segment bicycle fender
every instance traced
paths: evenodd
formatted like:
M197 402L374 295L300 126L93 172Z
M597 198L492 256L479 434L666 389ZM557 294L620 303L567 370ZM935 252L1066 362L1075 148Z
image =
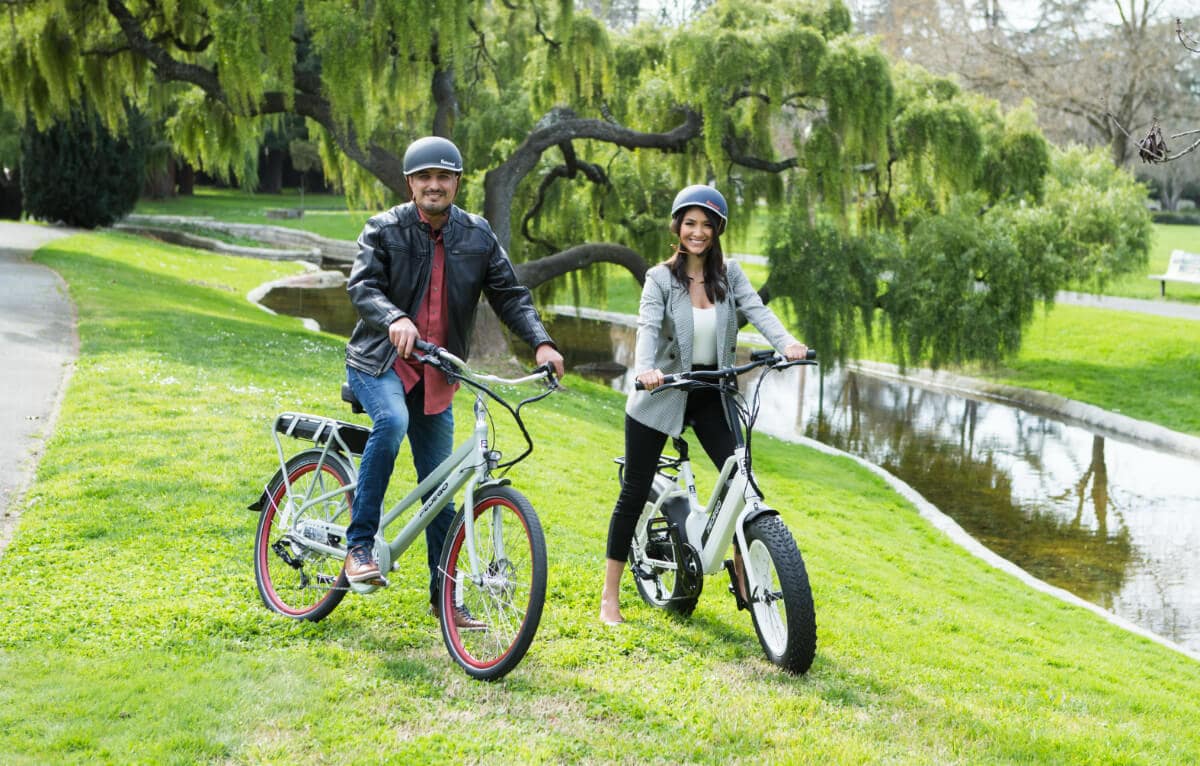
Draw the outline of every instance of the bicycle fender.
M256 501L249 505L247 509L254 512L259 513L265 508L269 500L268 493L268 488L282 478L282 470L277 470L270 480L264 485L262 492Z
M480 483L476 485L476 491L489 488L496 487L511 486L512 482L509 478L494 478Z
M746 528L755 520L763 516L771 515L778 516L779 512L773 508L763 505L759 505L758 507L744 510L740 519L740 528L744 535Z

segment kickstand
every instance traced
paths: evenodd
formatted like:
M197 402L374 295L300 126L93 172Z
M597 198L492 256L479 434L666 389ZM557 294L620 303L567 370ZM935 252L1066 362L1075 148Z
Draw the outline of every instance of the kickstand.
M741 596L736 577L734 562L730 559L724 560L724 566L730 577L730 583L729 592L734 596L737 607L739 611L748 609L751 605Z

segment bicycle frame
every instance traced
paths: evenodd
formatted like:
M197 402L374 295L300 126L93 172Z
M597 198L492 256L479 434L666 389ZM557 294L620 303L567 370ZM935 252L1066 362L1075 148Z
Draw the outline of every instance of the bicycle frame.
M685 456L673 463L679 470L678 476L674 479L658 474L664 482L670 482L673 486L660 492L652 512L642 515L643 519L659 514L663 505L679 498L686 498L689 510L685 525L686 540L698 550L704 576L714 574L724 570L724 555L733 539L735 530L743 530L746 522L762 513L776 512L763 503L763 499L751 481L746 462L746 448L741 429L737 427L734 431L735 451L724 464L707 502L702 506L699 501L697 489L689 458ZM668 568L675 568L675 563L648 559L647 563ZM748 556L744 533L739 540L742 556ZM727 415L738 422L729 402L724 400ZM637 532L645 535L644 527Z
M476 389L474 407L475 424L471 437L462 443L418 485L382 515L375 550L381 572L387 572L458 492L463 489L464 521L471 578L482 578L482 566L476 550L474 532L475 516L468 510L474 508L476 492L485 486L510 484L508 479L491 477L499 462L501 454L489 448L490 431L487 406L483 393ZM283 514L284 523L290 528L296 513L353 491L357 488L359 461L343 430L365 431L360 427L334 419L286 411L277 417L272 435L276 445L287 498ZM322 449L317 471L329 460L339 460L349 469L351 481L335 490L312 497L312 488L304 497L297 497L288 479L285 454L279 433L292 437L302 423L307 437ZM310 549L341 559L347 555L345 545L331 545L306 535L298 543ZM349 509L349 503L335 518L347 513L346 524L309 521L324 531L345 541ZM419 501L419 509L389 542L386 538L387 529ZM476 375L477 380L516 384L541 379L541 372L514 379L506 379L488 375ZM364 583L350 583L351 590L362 593L373 592L379 585ZM503 554L503 542L498 536L493 542L498 553Z

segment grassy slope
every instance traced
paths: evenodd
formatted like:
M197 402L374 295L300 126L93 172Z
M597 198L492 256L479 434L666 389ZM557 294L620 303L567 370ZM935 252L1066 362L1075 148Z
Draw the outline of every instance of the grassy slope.
M91 235L58 242L37 257L65 277L80 314L81 356L17 533L0 563L0 762L404 762L460 760L489 762L1180 763L1200 761L1200 675L1194 662L1026 587L962 552L873 476L849 462L764 438L755 441L760 480L800 540L815 588L821 635L817 661L807 677L785 677L763 661L747 615L736 613L715 578L692 619L680 622L639 604L626 580L626 627L604 629L595 619L604 537L616 486L610 456L621 451L620 395L571 377L570 390L537 406L530 419L540 447L514 474L544 517L552 565L548 610L529 657L507 680L491 686L470 681L448 661L433 622L424 616L423 553L410 554L391 591L347 601L323 624L296 624L270 614L258 603L250 560L255 516L243 510L273 468L268 423L283 408L337 415L343 342L259 311L242 298L249 288L293 267L191 252L117 235Z

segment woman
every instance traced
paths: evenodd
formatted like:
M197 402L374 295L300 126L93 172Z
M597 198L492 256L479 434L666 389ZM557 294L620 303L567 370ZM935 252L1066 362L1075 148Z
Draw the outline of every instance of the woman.
M619 608L619 587L637 521L647 499L657 464L668 435L678 436L685 425L691 426L709 457L719 469L734 450L734 435L716 391L684 392L672 389L651 396L649 392L663 383L664 374L731 366L734 360L739 311L788 359L803 360L808 350L785 330L780 321L763 303L736 262L725 264L719 238L729 217L726 201L716 189L705 185L691 185L680 191L672 204L671 230L680 240L670 259L647 271L640 304L634 370L647 391L633 391L627 400L625 426L625 466L621 490L610 522L605 576L599 618L608 625L624 622Z

